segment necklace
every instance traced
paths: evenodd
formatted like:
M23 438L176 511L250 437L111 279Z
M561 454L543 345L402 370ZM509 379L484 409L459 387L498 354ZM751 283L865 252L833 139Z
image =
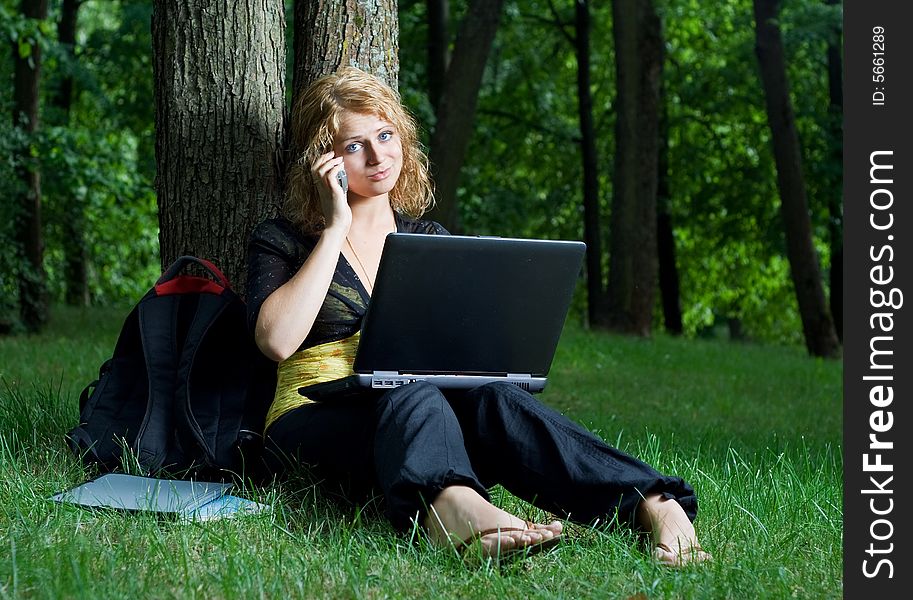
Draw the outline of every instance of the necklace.
M346 241L354 256L359 266L360 266L371 289L373 291L374 284L370 277L369 273L362 262L349 238L346 235Z
M347 234L345 238L350 249L358 264L361 268L370 287L373 293L374 284L370 276L368 271L365 267L349 238ZM387 233L397 233L397 228L394 223L393 230Z

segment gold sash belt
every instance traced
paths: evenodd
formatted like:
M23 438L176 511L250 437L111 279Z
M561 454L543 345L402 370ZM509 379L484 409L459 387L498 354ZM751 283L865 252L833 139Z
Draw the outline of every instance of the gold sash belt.
M353 374L352 367L359 338L359 332L352 336L344 339L319 345L299 351L278 364L276 392L266 418L266 429L282 415L294 409L314 401L298 393L299 387L336 380Z

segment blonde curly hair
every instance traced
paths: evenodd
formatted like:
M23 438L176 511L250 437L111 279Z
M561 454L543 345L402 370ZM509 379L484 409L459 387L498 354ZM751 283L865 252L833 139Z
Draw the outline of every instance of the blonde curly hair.
M284 210L287 217L306 233L321 231L325 226L316 184L313 180L310 169L315 160L332 146L339 129L342 113L348 111L353 113L374 115L391 123L400 137L403 153L403 167L399 178L389 194L391 207L396 211L417 219L433 205L433 190L429 174L428 159L419 142L417 125L414 119L402 105L399 94L375 76L355 67L343 67L335 73L318 78L298 98L293 109L291 127L293 146L299 153L291 164Z

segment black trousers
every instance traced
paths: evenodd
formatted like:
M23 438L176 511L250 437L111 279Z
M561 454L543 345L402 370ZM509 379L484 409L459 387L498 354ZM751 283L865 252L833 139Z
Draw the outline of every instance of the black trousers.
M396 528L406 530L414 519L423 519L428 506L443 488L455 484L470 486L488 499L487 488L499 483L513 494L546 511L577 522L610 521L617 515L619 522L633 524L635 510L643 495L660 493L679 502L693 521L698 506L693 488L680 478L665 476L643 462L616 449L515 386L496 382L469 391L444 395L437 387L420 382L376 394L306 405L283 415L267 431L268 460L275 471L294 463L305 464L324 482L342 484L353 496L372 488L382 491L388 517Z

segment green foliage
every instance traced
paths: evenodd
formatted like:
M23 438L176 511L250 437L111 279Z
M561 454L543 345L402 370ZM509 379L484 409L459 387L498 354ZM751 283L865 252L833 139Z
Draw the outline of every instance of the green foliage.
M573 46L565 36L573 36L573 6L555 3L560 13L551 15L548 2L508 2L490 60L484 87L479 102L479 123L464 173L465 187L461 194L461 211L467 230L534 237L582 239L582 171L576 87L577 67ZM594 32L591 39L592 87L598 148L604 236L608 236L608 208L610 199L614 120L610 92L615 87L611 37ZM610 22L610 5L595 3L591 6L594 29Z
M0 331L17 323L18 303L18 276L23 259L20 255L19 244L17 240L15 227L18 221L20 209L11 199L19 197L22 186L14 171L13 148L21 147L15 139L21 136L21 130L11 128L5 125L0 125L0 157L8 157L0 162L0 196L4 199L0 204L0 258Z
M41 20L26 18L20 11L18 6L8 3L0 4L0 30L13 45L14 50L22 60L31 55L33 47L37 45L45 49L52 42L52 25L46 20Z
M42 153L45 173L53 173L55 177L47 177L45 188L45 233L47 246L45 261L51 293L60 300L65 292L64 263L68 220L79 219L83 231L90 273L90 297L97 304L117 304L135 300L146 291L159 274L158 263L157 209L154 192L149 181L137 176L137 139L125 131L91 132L84 128L48 128Z
M782 24L784 43L788 57L788 74L803 154L803 168L806 181L810 211L817 240L829 240L828 225L832 219L839 227L842 220L842 210L832 215L831 205L842 206L842 112L833 112L829 107L827 49L829 41L842 50L839 38L842 28L842 6L828 5L823 2L793 2L784 3ZM826 254L822 256L823 266L829 265L829 258Z
M155 176L154 91L153 84L151 26L152 0L121 0L117 2L89 1L80 10L80 29L85 43L78 58L88 71L84 82L86 93L79 96L78 110L85 112L87 120L91 120L107 129L121 131L136 138L136 165L145 180L151 183Z
M61 301L67 288L64 269L73 225L84 240L87 261L89 294L93 302L103 304L133 302L158 275L157 210L152 182L155 176L150 23L152 2L136 0L90 1L80 5L75 56L56 41L56 4L48 20L31 24L5 5L0 8L0 29L14 39L38 41L42 44L41 127L30 140L7 120L0 121L0 148L5 159L0 166L0 196L14 199L21 184L15 174L21 159L15 149L28 142L40 166L42 189L42 214L47 282L53 299ZM15 322L18 294L17 281L22 275L22 260L15 236L17 205L5 202L0 207L0 267L0 322ZM75 88L69 115L58 109L56 98L63 77L71 77ZM2 111L10 114L11 97L2 97ZM0 74L11 77L11 65L3 61Z
M669 185L672 196L670 211L675 229L682 290L683 320L687 333L712 326L718 317L741 319L750 335L781 340L782 331L802 334L787 270L782 269L784 252L773 161L768 147L769 134L754 52L754 26L750 0L712 5L693 2L669 3L666 14L667 55L666 88L669 117ZM771 316L785 326L774 330L767 327ZM791 335L786 341L801 341L801 335Z
M11 119L1 119L0 124L0 275L0 331L17 328L18 308L19 276L25 262L17 239L17 226L20 216L21 208L16 201L25 190L16 170L19 163L19 153L32 141L22 129L11 126ZM0 31L7 47L20 47L20 40L35 40L39 32L36 21L24 18L13 3L5 1L0 5ZM12 116L13 108L12 84L0 98L0 113ZM0 62L0 79L13 83L13 65L11 55L7 53L8 58Z
M684 326L691 334L713 325L718 318L739 318L751 337L801 344L802 330L788 266L770 138L754 47L754 26L751 0L711 4L687 0L668 0L664 13L667 40L666 87L670 124L669 157L671 205L681 279ZM826 55L822 37L840 11L821 2L787 2L793 10L784 10L781 21L784 26L793 92L811 210L822 267L828 268L827 202L820 191L828 185L824 178L842 170L839 158L835 160L827 128L833 117L827 114Z

